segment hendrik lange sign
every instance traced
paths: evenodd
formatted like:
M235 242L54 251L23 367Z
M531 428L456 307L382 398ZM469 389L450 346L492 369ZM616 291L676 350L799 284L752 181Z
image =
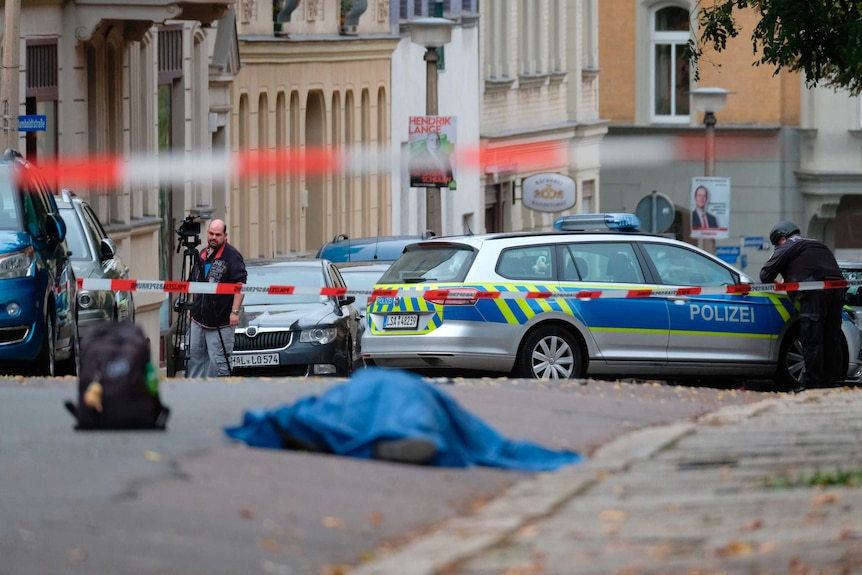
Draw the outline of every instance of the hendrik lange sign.
M20 115L18 118L18 131L23 132L46 131L47 127L47 115Z

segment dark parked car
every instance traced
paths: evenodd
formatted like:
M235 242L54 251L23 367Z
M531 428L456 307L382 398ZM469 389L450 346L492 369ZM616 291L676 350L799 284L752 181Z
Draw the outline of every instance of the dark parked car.
M113 240L109 238L97 216L89 204L71 192L64 189L55 197L60 213L64 220L67 228L66 240L71 253L72 265L77 278L115 279L129 279L129 269L117 254L117 247ZM78 308L78 331L82 338L94 324L106 321L115 321L134 320L134 307L132 291L89 290L82 289L77 292Z
M55 375L55 370L75 374L77 353L76 300L77 285L65 240L66 226L58 211L52 190L36 169L16 152L9 150L0 159L0 365L3 372L21 367L43 375Z
M356 299L352 296L321 295L323 288L347 288L344 280L334 265L327 260L314 259L260 264L248 264L248 286L294 286L294 293L289 295L275 295L267 293L249 293L245 296L231 360L232 374L239 375L319 376L323 375L348 376L354 368L362 365L359 347L359 314L353 304Z

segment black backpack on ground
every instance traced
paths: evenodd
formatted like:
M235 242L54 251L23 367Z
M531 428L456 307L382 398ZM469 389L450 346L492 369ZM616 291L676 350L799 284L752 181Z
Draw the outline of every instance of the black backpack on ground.
M158 377L150 357L150 342L140 326L128 321L120 322L105 322L93 327L80 342L80 362L77 406L68 400L65 405L77 421L76 429L164 429L170 410L160 402Z

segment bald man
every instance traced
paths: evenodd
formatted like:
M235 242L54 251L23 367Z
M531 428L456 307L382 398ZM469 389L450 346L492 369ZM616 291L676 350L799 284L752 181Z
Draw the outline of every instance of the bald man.
M195 294L191 304L190 341L186 376L192 378L230 376L230 370L228 361L234 345L235 329L239 322L244 293L230 294ZM190 274L189 281L216 283L247 283L247 272L242 254L228 242L225 221L215 218L209 224L207 231L207 245L200 252Z

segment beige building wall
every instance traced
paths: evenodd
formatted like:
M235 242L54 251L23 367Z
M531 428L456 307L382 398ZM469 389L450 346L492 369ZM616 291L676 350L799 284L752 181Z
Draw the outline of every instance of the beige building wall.
M315 161L319 154L342 154L346 149L387 150L390 140L391 56L398 39L378 32L388 29L388 3L372 1L360 24L360 32L370 29L378 33L354 36L340 35L339 3L331 0L319 2L301 2L281 28L286 35L274 36L273 15L263 9L242 13L238 28L243 66L232 87L234 148L241 156L276 155L294 160L293 167L277 173L253 173L235 182L230 195L230 236L247 259L297 255L314 255L319 247L337 234L357 236L391 233L391 194L386 163L379 154L353 164L349 170Z

